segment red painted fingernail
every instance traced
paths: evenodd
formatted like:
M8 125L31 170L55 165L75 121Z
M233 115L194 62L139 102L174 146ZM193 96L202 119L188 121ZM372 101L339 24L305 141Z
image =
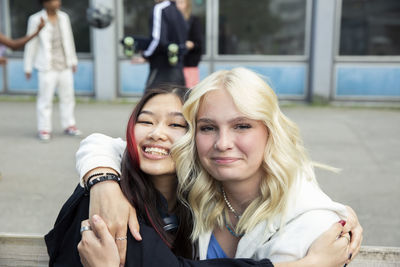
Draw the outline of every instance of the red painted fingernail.
M345 226L346 222L345 220L340 220L339 223L343 226Z

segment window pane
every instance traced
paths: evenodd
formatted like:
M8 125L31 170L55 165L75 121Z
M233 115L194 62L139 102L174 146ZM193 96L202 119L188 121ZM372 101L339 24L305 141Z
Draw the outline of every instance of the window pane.
M73 31L75 44L77 52L91 52L90 43L90 34L89 25L86 19L86 10L89 5L89 0L82 0L76 1L68 0L70 1L62 0L62 10L66 12L70 17L71 22Z
M304 55L305 46L306 0L220 0L219 13L219 54L245 54L268 55Z
M340 55L400 55L400 1L396 0L343 0L342 5L341 30L340 35Z
M66 12L70 16L75 42L77 52L90 52L90 41L89 26L86 20L86 10L89 0L71 1L62 1L62 10ZM29 16L41 10L42 8L38 1L14 0L8 2L10 6L11 30L11 36L14 38L18 38L23 36L26 34L27 24Z
M124 0L124 36L131 35L136 35L149 36L149 19L150 13L154 4L154 0Z

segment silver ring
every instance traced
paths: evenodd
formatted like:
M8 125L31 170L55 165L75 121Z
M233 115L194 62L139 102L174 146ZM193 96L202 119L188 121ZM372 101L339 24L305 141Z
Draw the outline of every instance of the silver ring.
M123 236L125 237L116 237L115 239L116 241L120 241L127 240L127 236Z
M91 231L92 230L90 226L91 225L87 226L82 226L80 229L80 234L81 234L85 231Z
M350 238L348 236L342 235L340 237L346 238L348 242L349 245L350 242Z

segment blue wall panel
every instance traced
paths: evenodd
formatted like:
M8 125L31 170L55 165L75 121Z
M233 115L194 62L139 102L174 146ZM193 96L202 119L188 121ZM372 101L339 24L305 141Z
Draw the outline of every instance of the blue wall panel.
M209 65L205 63L200 63L199 66L200 80L201 80L208 76L210 73Z
M278 95L304 96L306 91L305 87L306 75L306 64L302 65L286 65L266 66L246 65L242 65L242 66L252 70L261 75L265 77L267 82L274 90ZM231 69L238 66L237 65L217 64L216 66L216 70L227 69Z
M142 94L145 88L145 84L147 80L149 69L148 64L131 64L130 61L120 61L119 66L119 72L120 78L119 76L121 92L123 94Z
M9 60L8 64L7 65L7 75L8 87L8 91L13 92L24 92L31 91L36 92L37 90L38 80L37 71L33 71L30 80L26 80L23 65L23 61L21 60Z
M9 60L7 67L8 90L11 92L37 92L38 84L38 77L36 69L33 71L32 76L30 80L26 80L23 68L23 60ZM74 84L76 92L85 93L94 93L93 80L93 65L92 61L81 61L78 65L77 71L74 76Z
M361 66L352 65L350 66L336 66L336 95L339 96L400 96L400 67L394 66Z
M90 94L94 93L94 78L93 61L91 60L80 60L78 63L77 71L74 76L74 87L76 92L82 93L86 93Z

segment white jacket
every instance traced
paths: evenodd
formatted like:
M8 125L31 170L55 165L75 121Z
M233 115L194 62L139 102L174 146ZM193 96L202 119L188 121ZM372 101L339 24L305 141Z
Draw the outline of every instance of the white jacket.
M301 179L299 183L293 187L286 216L280 216L274 219L270 230L266 221L261 222L250 232L244 235L240 240L236 251L235 258L250 258L257 260L268 258L273 262L293 261L303 258L306 254L313 241L318 237L336 222L347 217L347 212L345 207L341 204L334 202L313 182ZM211 231L202 234L199 238L199 253L200 259L205 259L207 254L208 247L211 235ZM279 230L281 219L285 222L282 230Z
M300 259L304 257L313 241L329 228L333 223L337 222L341 219L346 219L347 213L346 208L341 204L332 201L318 186L315 182L309 181L303 177L299 179L299 182L292 187L291 197L288 202L288 206L286 216L280 216L273 219L271 230L267 225L266 221L260 223L250 232L243 236L239 242L235 256L235 258L251 258L257 260L268 258L273 262L291 261ZM81 179L90 170L96 167L110 167L120 173L120 165L122 156L126 146L126 142L119 138L115 139L101 134L92 134L82 141L79 149L76 155L76 167ZM207 254L208 246L212 232L210 231L202 234L199 238L199 253L200 259L205 259ZM285 225L282 230L278 231L282 219Z
M41 71L47 71L51 69L51 39L53 30L53 26L48 20L48 16L46 10L43 9L29 17L27 33L29 35L35 32L40 22L41 17L45 20L46 24L37 37L34 38L26 44L24 54L24 70L27 74L32 72L33 67ZM74 40L69 17L64 11L57 11L58 22L59 22L62 39L63 47L65 55L67 67L76 66L78 61L75 50Z
M80 184L83 188L83 178L87 172L97 167L108 167L116 170L120 175L121 171L121 163L123 154L126 147L126 142L119 138L112 138L108 136L98 133L94 133L87 137L81 141L80 146L76 154L76 168L79 174L80 180Z

